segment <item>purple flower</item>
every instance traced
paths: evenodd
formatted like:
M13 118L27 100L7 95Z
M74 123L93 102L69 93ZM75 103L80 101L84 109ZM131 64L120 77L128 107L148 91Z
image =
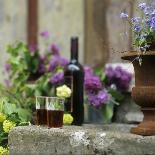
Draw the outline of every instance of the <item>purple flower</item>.
M112 80L115 75L115 73L113 67L110 66L106 68L105 73L110 81L111 80Z
M99 100L103 103L107 103L109 99L109 97L108 93L104 90L100 91L99 91L98 95L97 95Z
M49 51L54 55L60 55L59 50L60 52L60 49L58 45L56 44L51 44L49 48Z
M44 38L49 38L49 32L48 31L44 31L39 34Z
M122 12L120 15L120 18L125 19L127 19L129 17L128 14Z
M6 86L6 87L10 87L11 85L10 81L7 79L5 79L4 82Z
M45 62L46 60L46 56L40 56L40 61L38 67L38 72L42 74L46 72Z
M92 68L88 66L84 66L84 68L85 76L89 76L93 75L93 69Z
M38 68L38 72L42 74L43 73L45 73L46 69L45 65L43 64L39 64Z
M117 89L122 90L120 91L124 91L128 90L130 83L132 79L132 74L126 71L119 66L115 67L117 68L112 68L111 66L109 67L107 67L105 72L108 79L108 85L110 86L114 84L115 86L116 84Z
M64 79L64 73L63 72L59 72L55 74L50 78L50 83L54 85L58 85L63 83Z
M40 62L43 63L45 62L47 58L45 57L47 56L40 56Z
M31 53L35 53L38 49L38 45L33 45L35 44L31 45L30 44L29 49Z
M99 90L98 94L89 94L88 96L88 100L90 103L92 105L97 108L102 107L100 106L104 106L103 105L108 103L109 99L110 98L108 93L104 90L100 91Z
M95 92L101 89L102 88L102 84L100 78L97 76L89 75L91 76L85 76L85 78L84 82L85 88L87 92Z
M8 72L11 70L11 65L9 64L5 64L5 71Z
M51 61L50 61L48 70L50 71L54 71L58 66L63 67L63 68L67 66L66 65L70 62L68 60L59 56L54 56Z
M137 6L142 10L143 10L147 7L147 3L141 3Z

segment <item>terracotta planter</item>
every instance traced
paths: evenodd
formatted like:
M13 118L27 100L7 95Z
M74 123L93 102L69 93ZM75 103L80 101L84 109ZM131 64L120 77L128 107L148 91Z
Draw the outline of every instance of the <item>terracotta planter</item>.
M139 124L136 128L132 128L131 131L131 133L133 133L146 136L153 135L155 135L155 51L150 51L145 54L141 55L142 59L142 65L140 66L138 61L134 60L138 55L137 56L137 52L130 52L121 57L123 58L122 59L126 60L133 61L133 62L133 64L135 72L135 86L132 90L132 97L136 103L137 104L141 107L142 113L143 111L144 117L143 122Z

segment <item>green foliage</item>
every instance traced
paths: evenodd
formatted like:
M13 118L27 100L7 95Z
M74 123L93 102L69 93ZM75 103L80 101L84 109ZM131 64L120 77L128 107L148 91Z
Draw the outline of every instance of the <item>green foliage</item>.
M102 106L102 110L104 118L104 123L108 123L111 122L111 119L113 115L114 110L113 112L114 104L111 102L107 104L103 107Z
M110 87L109 92L112 96L117 102L122 102L124 100L124 96L120 91L113 89L112 90Z
M24 122L29 121L31 121L32 117L31 119L32 115L32 111L29 109L25 109L21 107L16 104L12 103L13 100L12 99L10 103L10 100L6 97L0 97L0 113L5 113L3 114L10 116L8 117L12 117L14 114L18 115L18 116L21 121L26 121Z
M28 125L28 123L31 119L32 114L30 113L32 112L27 109L24 109L9 101L13 101L14 100L9 100L9 98L5 97L0 97L0 116L1 117L3 116L2 115L6 116L6 120L12 122L17 126L21 125L25 124L23 125ZM4 127L4 122L5 120L2 121L2 119L3 118L1 118L0 119L2 122L0 122L0 146L7 147L8 139L8 133L5 132Z

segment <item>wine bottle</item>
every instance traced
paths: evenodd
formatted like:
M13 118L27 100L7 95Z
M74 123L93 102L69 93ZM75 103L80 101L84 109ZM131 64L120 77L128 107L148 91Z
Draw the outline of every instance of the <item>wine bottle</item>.
M71 112L72 117L73 115L74 120L72 124L75 125L82 125L82 124L84 120L84 110L83 99L83 95L84 87L83 89L84 81L84 71L82 65L79 63L78 58L78 37L72 37L71 40L71 57L70 62L66 68L64 72L65 80L65 84L71 88L72 92L71 98L69 99L65 105L66 109L66 111Z

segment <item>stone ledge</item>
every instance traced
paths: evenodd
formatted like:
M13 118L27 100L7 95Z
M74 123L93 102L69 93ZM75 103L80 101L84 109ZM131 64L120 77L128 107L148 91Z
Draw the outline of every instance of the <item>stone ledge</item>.
M9 143L10 151L12 155L36 155L40 154L41 155L70 154L92 154L115 155L155 155L155 136L146 137L135 135L129 133L130 128L134 125L112 124L110 125L85 125L81 127L75 126L66 126L61 129L48 129L45 127L30 126L24 127L17 127L12 130L9 135Z

